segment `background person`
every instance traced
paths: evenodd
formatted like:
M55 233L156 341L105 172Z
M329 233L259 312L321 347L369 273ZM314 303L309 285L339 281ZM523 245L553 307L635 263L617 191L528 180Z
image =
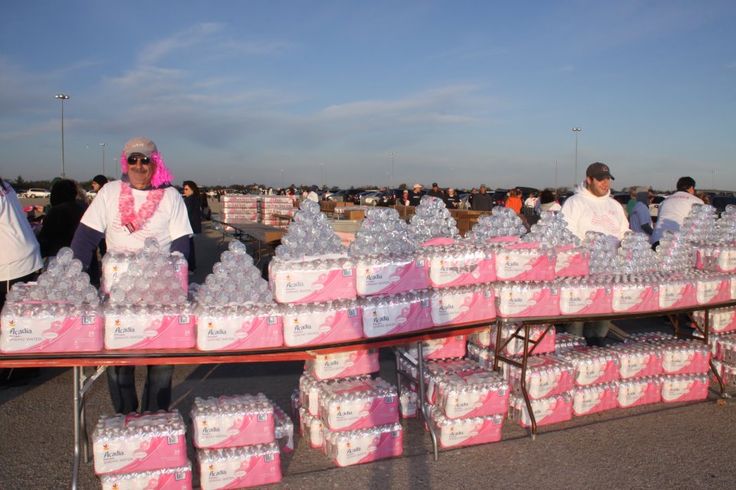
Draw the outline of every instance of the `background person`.
M512 209L517 215L521 215L522 205L522 192L518 189L511 189L505 201L505 207Z
M448 188L447 193L444 197L445 206L449 209L455 209L459 208L460 200L458 195L454 188Z
M644 233L648 236L651 236L653 229L653 223L649 209L649 204L651 195L648 189L640 190L636 193L637 202L629 215L630 230L639 233Z
M434 182L429 192L428 191L428 195L444 200L445 194L442 189L440 189L437 182Z
M51 189L50 202L51 206L43 221L38 237L42 257L56 256L61 247L69 247L84 211L84 207L78 200L78 186L74 181L67 179L57 180Z
M108 183L108 179L103 175L99 174L94 177L93 178L90 184L92 189L95 193L98 193L101 188L106 184Z
M424 189L422 185L418 183L414 184L414 185L410 194L410 206L419 206L421 198L424 194L422 189Z
M557 201L555 193L549 189L544 189L540 194L537 204L538 214L546 212L551 212L558 213L562 208L558 201Z
M493 206L492 196L487 193L487 188L484 184L479 187L478 193L472 196L471 207L472 210L483 211L491 211Z
M18 282L27 282L33 280L36 274L43 266L39 244L14 190L7 182L0 177L0 311L4 305L8 293L12 285ZM39 368L19 369L4 369L0 370L0 385L26 383L28 379L38 375Z
M596 161L587 167L585 180L578 187L575 194L565 201L560 212L567 222L569 230L583 241L587 232L592 231L604 234L617 243L622 239L629 226L623 207L610 196L610 183L614 178L611 174L608 165ZM572 334L585 337L588 345L604 346L604 341L610 327L610 320L590 322L573 322L567 326L567 331Z
M189 237L192 233L185 204L179 192L170 185L172 177L154 142L147 138L135 137L125 144L121 157L122 179L105 185L84 214L72 242L72 248L76 256L87 268L98 242L105 236L110 252L134 252L142 249L147 238L156 238L161 249L181 252L186 258L189 254ZM171 399L171 382L174 366L148 366L146 382L142 396L141 411L168 410ZM113 405L116 413L128 413L136 411L139 405L135 387L134 366L117 366L108 368L108 384Z
M650 239L651 243L656 247L665 231L678 231L684 220L688 215L693 205L698 204L702 205L705 202L700 198L696 196L695 185L695 180L691 177L686 176L678 179L677 184L677 191L663 200L660 204L658 211L658 216L656 225Z
M198 186L191 180L183 181L183 188L184 200L190 225L194 234L200 234L202 231L202 223L201 200L200 192ZM196 261L194 243L194 236L189 236L189 254L187 258L189 271L192 272L196 269Z

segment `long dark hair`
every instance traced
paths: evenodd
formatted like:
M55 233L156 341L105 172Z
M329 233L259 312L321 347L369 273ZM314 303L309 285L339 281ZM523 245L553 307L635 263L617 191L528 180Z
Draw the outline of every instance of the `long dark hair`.
M183 187L187 186L191 188L194 196L199 197L200 193L199 189L196 183L190 180L185 180L183 183Z

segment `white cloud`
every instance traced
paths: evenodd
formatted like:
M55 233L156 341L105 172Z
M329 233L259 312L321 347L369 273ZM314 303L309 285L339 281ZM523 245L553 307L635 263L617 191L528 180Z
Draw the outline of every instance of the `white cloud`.
M180 51L202 43L210 39L213 35L222 31L225 25L219 23L201 23L190 28L179 32L150 44L144 48L139 57L139 62L144 65L151 65L156 63L175 51Z

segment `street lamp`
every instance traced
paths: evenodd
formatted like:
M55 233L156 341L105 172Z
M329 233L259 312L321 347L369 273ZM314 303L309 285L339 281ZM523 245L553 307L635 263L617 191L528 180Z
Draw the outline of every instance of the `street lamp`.
M64 139L64 101L70 99L70 96L60 93L55 95L55 98L61 101L61 146L62 162L62 166L61 177L65 179L65 162Z
M106 143L102 142L104 143L99 143L100 148L101 146L102 154L102 174L104 177L105 173L105 155Z
M577 179L578 163L578 134L583 130L579 127L574 127L571 129L575 135L575 159L574 176L573 189L578 183Z

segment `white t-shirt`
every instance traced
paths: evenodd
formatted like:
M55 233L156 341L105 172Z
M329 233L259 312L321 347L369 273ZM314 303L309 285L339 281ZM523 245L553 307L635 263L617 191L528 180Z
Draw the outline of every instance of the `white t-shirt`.
M685 191L678 191L667 197L659 206L656 226L650 240L653 243L660 241L665 231L678 231L684 220L689 214L691 209L694 204L705 204L702 200L696 196Z
M622 206L610 196L610 192L600 197L594 195L582 185L577 189L576 194L567 199L562 206L561 213L567 221L569 230L583 241L586 232L591 231L602 233L620 241L629 228L629 224Z
M169 250L171 242L180 237L193 234L189 221L185 204L179 192L173 187L166 188L162 199L157 210L140 230L131 233L122 225L119 210L120 189L122 185L127 185L120 181L113 181L103 186L81 219L81 223L97 231L104 233L108 250L115 252L136 251L142 249L146 238L153 237L157 240L162 250ZM133 189L134 209L137 213L145 201L149 191Z
M39 269L43 266L40 254L40 248L15 192L10 185L0 181L0 281L7 281L23 277Z

